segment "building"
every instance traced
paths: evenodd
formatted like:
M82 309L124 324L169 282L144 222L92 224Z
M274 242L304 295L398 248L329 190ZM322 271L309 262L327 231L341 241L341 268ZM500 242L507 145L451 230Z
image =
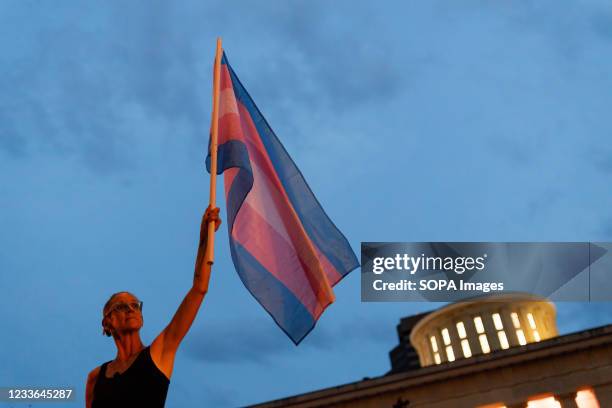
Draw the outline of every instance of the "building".
M390 353L391 370L383 376L298 395L253 406L259 408L293 407L382 408L461 408L465 407L490 408L547 407L612 408L612 324L558 337L555 306L544 299L528 295L506 295L476 299L448 305L438 310L401 319L397 328L399 343Z

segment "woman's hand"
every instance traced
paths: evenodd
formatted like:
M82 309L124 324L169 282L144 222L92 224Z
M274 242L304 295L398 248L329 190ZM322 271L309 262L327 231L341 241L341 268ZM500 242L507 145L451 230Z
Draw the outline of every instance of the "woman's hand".
M205 244L207 239L208 227L211 222L215 222L215 233L218 229L221 224L221 220L219 216L220 209L217 207L213 208L209 205L205 211L202 220L200 234L200 247L203 243Z
M205 294L207 292L211 269L211 265L205 261L206 248L208 239L208 234L209 226L214 222L214 229L216 232L221 224L221 220L219 216L219 207L211 208L209 205L204 214L202 220L200 234L200 240L197 253L193 285L195 289Z

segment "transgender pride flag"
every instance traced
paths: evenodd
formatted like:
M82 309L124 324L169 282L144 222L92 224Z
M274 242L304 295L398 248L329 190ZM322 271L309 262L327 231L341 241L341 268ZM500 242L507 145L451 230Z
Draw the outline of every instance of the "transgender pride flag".
M218 174L224 173L224 180L231 255L238 274L246 287L296 345L309 333L324 310L334 299L332 287L359 264L347 240L326 215L298 169L239 80L223 54L220 68L220 87L218 123ZM210 173L210 154L207 158L207 168Z

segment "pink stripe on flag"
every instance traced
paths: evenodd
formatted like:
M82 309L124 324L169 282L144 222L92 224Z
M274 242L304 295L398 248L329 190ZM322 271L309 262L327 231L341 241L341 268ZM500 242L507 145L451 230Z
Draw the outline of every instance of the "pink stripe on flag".
M253 255L258 261L263 266L294 294L316 319L322 312L322 305L317 300L317 293L303 272L305 266L300 254L304 252L302 248L297 248L288 242L257 213L246 201L241 208L235 220L233 231L233 237Z

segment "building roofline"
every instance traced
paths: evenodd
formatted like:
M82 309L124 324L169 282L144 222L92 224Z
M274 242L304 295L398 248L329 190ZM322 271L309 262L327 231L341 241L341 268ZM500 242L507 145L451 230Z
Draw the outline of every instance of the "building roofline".
M381 376L296 395L250 406L254 408L259 407L285 407L312 402L338 396L344 394L346 400L379 394L433 382L442 381L450 377L456 377L513 365L601 345L612 344L612 324L610 324L544 340L539 342L497 351L492 353L459 360L449 363L424 367L414 371Z

